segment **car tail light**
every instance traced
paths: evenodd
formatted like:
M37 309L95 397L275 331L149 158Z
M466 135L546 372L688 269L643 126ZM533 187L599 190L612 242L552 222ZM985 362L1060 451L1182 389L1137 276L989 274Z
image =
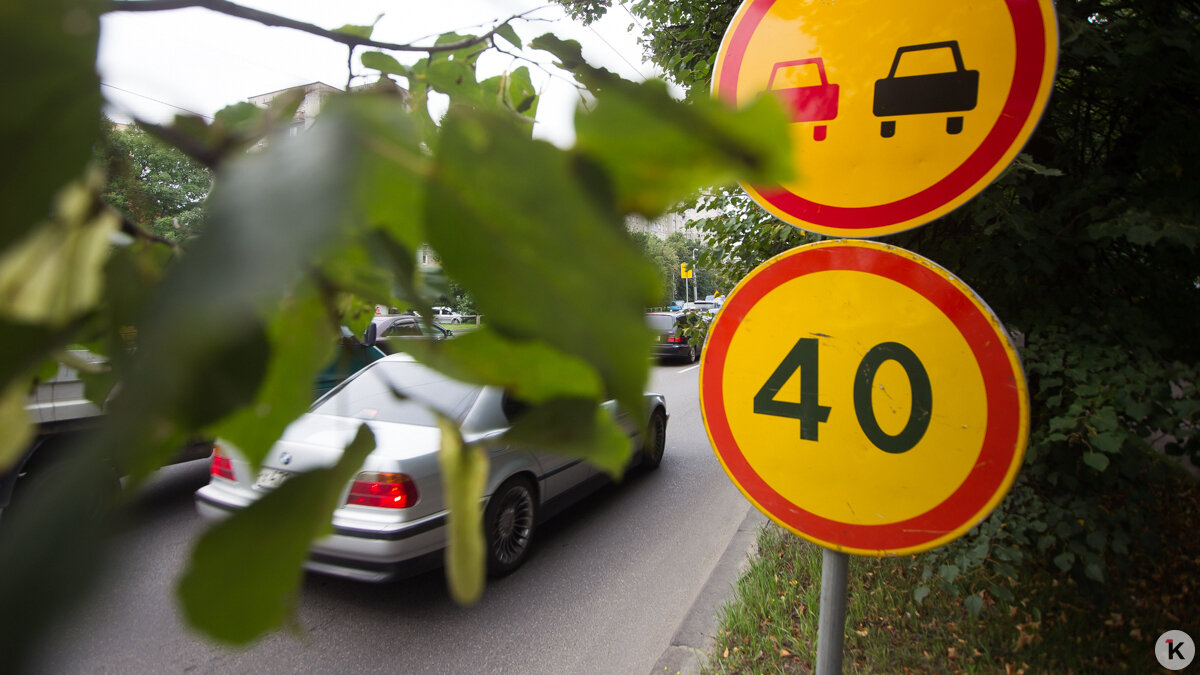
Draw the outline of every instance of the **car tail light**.
M346 504L387 508L406 508L415 504L418 497L416 485L408 475L396 473L363 472L358 475L352 483Z
M221 452L220 446L214 445L214 450L211 457L210 474L215 477L218 477L233 481L236 480L234 474L230 458Z
M666 339L668 343L676 343L687 344L687 338L680 336L670 336Z

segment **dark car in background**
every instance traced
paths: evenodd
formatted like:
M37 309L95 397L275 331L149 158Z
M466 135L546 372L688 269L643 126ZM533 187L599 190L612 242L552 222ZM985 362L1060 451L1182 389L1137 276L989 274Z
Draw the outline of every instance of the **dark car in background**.
M336 357L318 374L314 384L314 400L319 398L362 368L386 355L379 347L363 343L356 339L349 329L342 327Z
M375 338L365 337L364 342L376 346L387 354L404 352L403 342L414 339L439 340L453 338L453 332L435 321L424 322L420 316L413 314L403 314L390 316L377 316L371 321L375 331Z
M700 313L689 311L683 312L653 312L645 315L647 324L655 334L655 341L652 354L661 359L683 360L688 363L693 363L700 357L707 335L708 323Z

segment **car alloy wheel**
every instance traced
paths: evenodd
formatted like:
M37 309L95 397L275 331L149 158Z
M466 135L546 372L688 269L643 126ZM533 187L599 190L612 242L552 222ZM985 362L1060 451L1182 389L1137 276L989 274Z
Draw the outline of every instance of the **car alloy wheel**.
M502 576L512 572L523 563L529 552L536 524L536 503L532 486L525 478L516 477L503 484L495 493L489 503L485 513L485 533L487 546L488 572L494 576Z

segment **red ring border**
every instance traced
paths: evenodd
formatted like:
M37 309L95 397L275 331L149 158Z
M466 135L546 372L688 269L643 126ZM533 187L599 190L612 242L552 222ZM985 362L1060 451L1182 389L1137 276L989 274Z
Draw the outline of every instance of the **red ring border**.
M790 529L832 547L881 552L914 552L938 545L938 540L986 515L982 512L1015 475L1014 458L1024 451L1020 436L1027 427L1022 421L1024 408L1020 394L1024 389L1019 363L1005 350L1006 339L988 319L982 304L974 302L967 292L933 271L934 263L922 264L884 249L870 248L861 243L827 242L797 248L766 263L729 296L713 326L706 349L700 388L714 395L701 397L702 411L714 448L732 479L763 510ZM724 410L723 387L725 364L730 343L741 321L761 298L785 282L820 271L857 271L881 276L911 288L930 301L948 317L968 343L984 378L988 423L976 464L961 485L944 501L924 513L907 520L880 525L842 523L806 511L775 491L753 470L737 443Z
M1013 81L998 119L980 146L957 168L937 183L921 191L890 203L861 207L845 207L826 205L808 200L779 186L753 186L758 195L777 210L819 227L858 230L888 227L916 220L950 203L971 191L1003 158L1017 140L1037 104L1046 55L1046 29L1038 0L1004 0L1012 20L1016 43ZM756 27L778 0L749 0L745 13L729 37L729 45L714 94L724 100L737 104L737 84L744 56Z

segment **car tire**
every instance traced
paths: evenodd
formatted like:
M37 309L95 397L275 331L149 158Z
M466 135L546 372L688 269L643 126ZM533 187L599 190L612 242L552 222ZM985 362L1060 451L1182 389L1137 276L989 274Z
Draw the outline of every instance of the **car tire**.
M122 487L120 474L110 461L87 455L78 445L83 435L71 434L50 441L38 450L43 456L34 458L23 470L29 475L19 476L14 483L8 506L4 510L4 517L10 519L27 507L43 509L53 504L69 501L73 506L62 511L62 515L73 513L97 519L111 507ZM55 494L61 497L52 499L46 496Z
M526 478L518 476L505 481L494 493L485 510L484 522L487 568L489 576L500 577L511 573L523 564L530 552L537 523L537 500L533 484Z
M641 465L648 470L654 470L660 466L665 451L666 423L666 415L661 409L654 409L642 438Z
M459 324L461 323L460 319L456 318L453 318L451 321L452 324Z
M698 357L697 351L694 345L689 345L689 349L687 357L687 361L690 365L697 361Z

